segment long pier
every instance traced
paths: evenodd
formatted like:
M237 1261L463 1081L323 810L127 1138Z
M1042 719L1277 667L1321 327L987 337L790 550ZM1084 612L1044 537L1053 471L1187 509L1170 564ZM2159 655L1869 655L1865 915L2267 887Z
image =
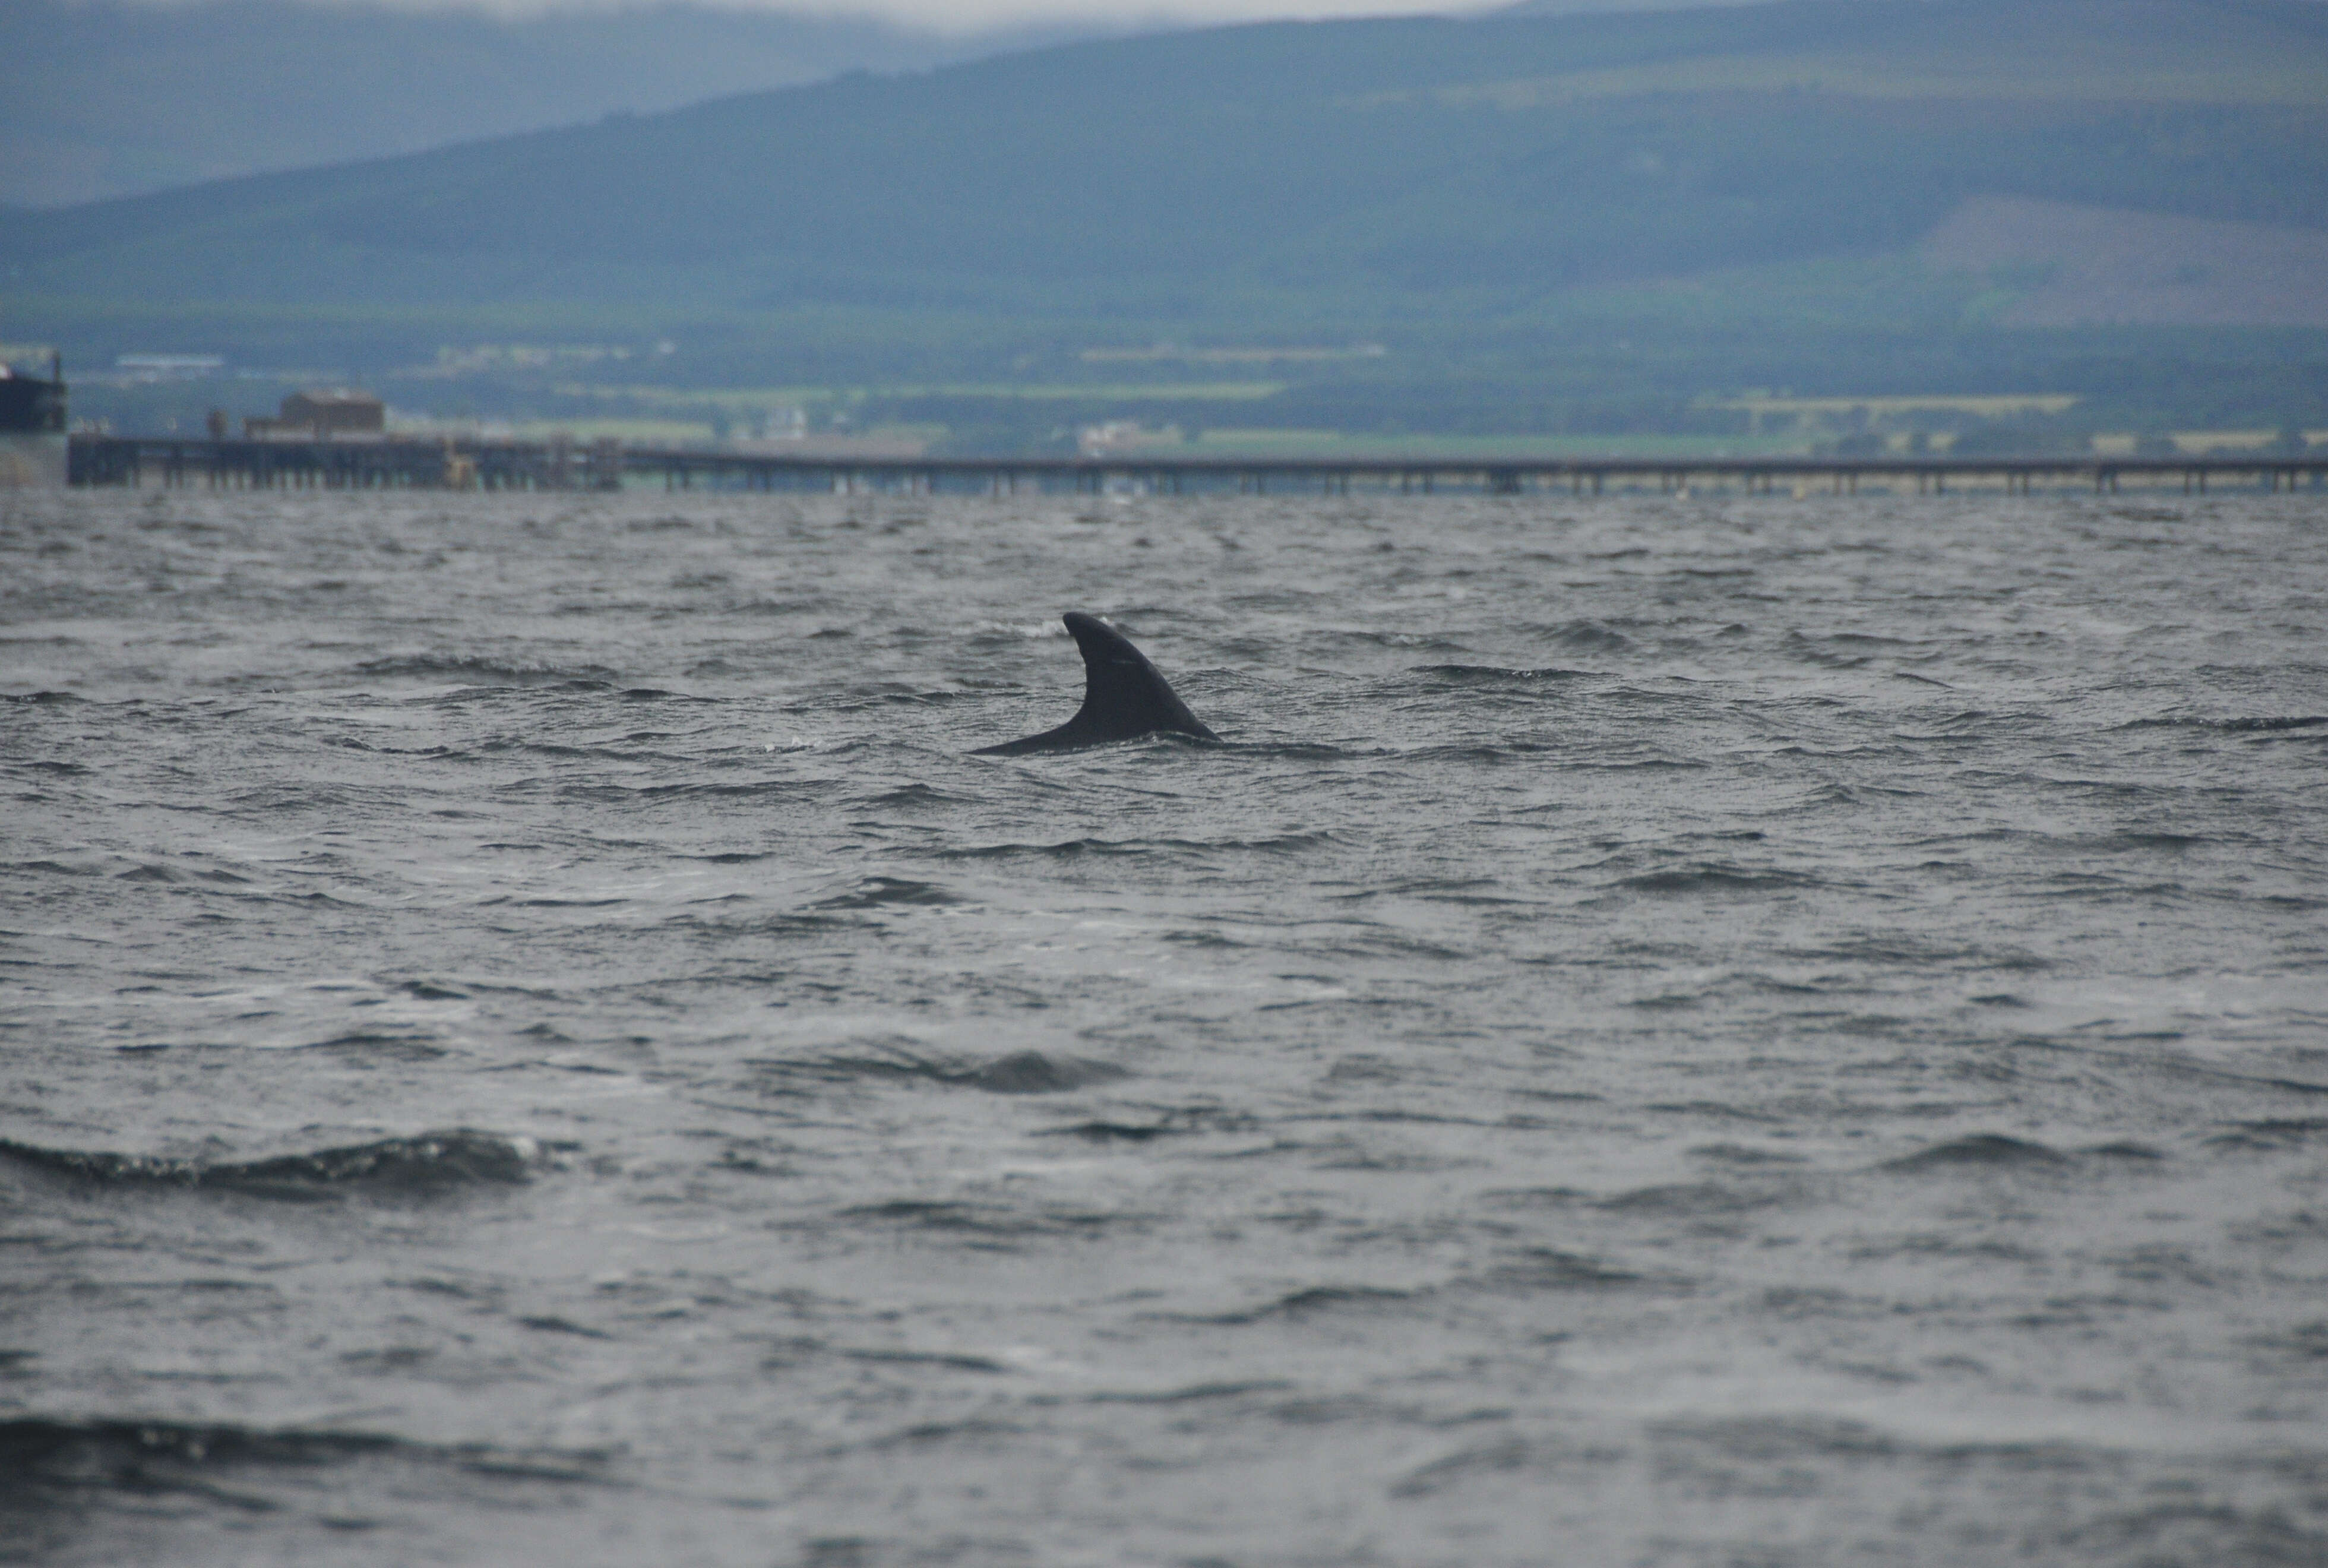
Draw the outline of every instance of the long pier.
M220 440L75 435L70 442L69 479L75 485L289 489L440 488L524 491L611 491L659 481L666 490L1009 494L1020 493L1429 493L1600 494L1615 490L1681 493L1698 486L1739 487L1751 493L1856 493L1862 485L1933 495L1974 487L2020 493L2071 487L2111 493L2126 484L2205 494L2211 484L2266 491L2328 490L2328 455L2273 451L2199 456L1569 457L1410 456L1348 457L1187 456L1150 452L1054 457L868 457L552 441L419 439Z

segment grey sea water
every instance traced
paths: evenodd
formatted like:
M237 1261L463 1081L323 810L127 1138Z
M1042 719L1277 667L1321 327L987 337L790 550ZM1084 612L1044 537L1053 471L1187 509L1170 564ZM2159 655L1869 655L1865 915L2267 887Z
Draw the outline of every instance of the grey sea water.
M0 1560L49 1563L1338 1564L2321 1563L2328 1544L2328 513L2318 498L952 499L209 494L185 492L0 498ZM1112 617L1227 744L1151 740L1056 758L966 755L1065 719L1081 693L1065 608Z

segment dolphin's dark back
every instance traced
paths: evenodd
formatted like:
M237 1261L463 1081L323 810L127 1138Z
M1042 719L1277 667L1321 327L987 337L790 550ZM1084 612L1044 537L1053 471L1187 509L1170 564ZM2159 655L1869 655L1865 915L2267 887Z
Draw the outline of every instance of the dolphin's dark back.
M1014 755L1073 749L1130 739L1159 731L1172 731L1214 741L1219 737L1197 719L1144 655L1121 634L1091 615L1071 611L1062 618L1079 646L1084 662L1086 684L1084 702L1071 721L1050 731L978 750L977 755Z

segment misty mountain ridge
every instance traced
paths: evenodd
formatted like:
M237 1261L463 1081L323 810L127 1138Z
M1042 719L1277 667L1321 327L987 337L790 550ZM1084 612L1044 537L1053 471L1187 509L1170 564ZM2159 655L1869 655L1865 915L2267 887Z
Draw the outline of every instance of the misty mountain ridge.
M250 174L366 160L630 113L653 113L735 93L808 83L855 70L892 74L1083 38L1169 30L1161 14L1125 23L1095 19L945 30L859 18L667 0L503 16L468 8L416 10L361 0L14 0L0 11L0 205L61 206ZM1529 0L1530 14L1670 8L1692 0Z
M531 258L533 298L644 268L634 285L736 308L800 302L1017 304L1028 286L1507 295L1914 244L1971 196L2006 195L2229 221L2328 228L2328 12L2305 0L1953 0L1886 6L1789 0L1756 8L1559 19L1402 20L1248 26L1070 45L896 77L861 76L365 164L250 178L14 220L4 250L36 292L99 284L166 295L320 302L354 278L399 268L393 297L510 298L487 264L471 285L426 276L445 262Z
M853 69L895 72L1122 30L1097 24L1023 26L947 33L859 20L679 3L563 11L523 17L311 0L210 0L175 6L131 0L14 0L0 11L0 202L48 206L99 200L252 173L366 160L627 113L652 113L724 95L814 81Z

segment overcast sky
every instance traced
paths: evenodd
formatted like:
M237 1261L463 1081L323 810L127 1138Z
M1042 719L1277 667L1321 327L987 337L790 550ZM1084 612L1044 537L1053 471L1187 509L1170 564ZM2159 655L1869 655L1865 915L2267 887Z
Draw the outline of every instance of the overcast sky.
M686 0L693 4L822 17L863 17L953 32L971 32L1001 24L1056 21L1112 23L1130 27L1174 23L1220 23L1281 18L1451 13L1491 9L1507 0ZM312 0L316 4L376 4L390 8L421 11L474 11L511 17L652 5L655 0ZM166 5L201 5L206 0L151 0ZM1628 0L1606 0L1606 8L1623 8ZM1589 0L1580 0L1578 9L1603 8Z
M1489 8L1482 5L1434 4L1430 0L826 0L822 5L787 1L757 8L825 15L865 15L953 30L970 30L997 23L1039 20L1093 20L1134 25L1155 22L1232 22L1277 18L1402 14ZM595 0L490 0L493 4L554 5L591 3ZM713 0L719 4L747 5L754 0Z
M846 15L875 15L889 20L953 30L973 29L1000 23L1062 20L1113 22L1133 26L1158 22L1218 23L1282 18L1423 14L1492 8L1492 5L1432 4L1430 0L1137 0L1130 5L1123 0L835 0L823 6L788 5L771 8Z

